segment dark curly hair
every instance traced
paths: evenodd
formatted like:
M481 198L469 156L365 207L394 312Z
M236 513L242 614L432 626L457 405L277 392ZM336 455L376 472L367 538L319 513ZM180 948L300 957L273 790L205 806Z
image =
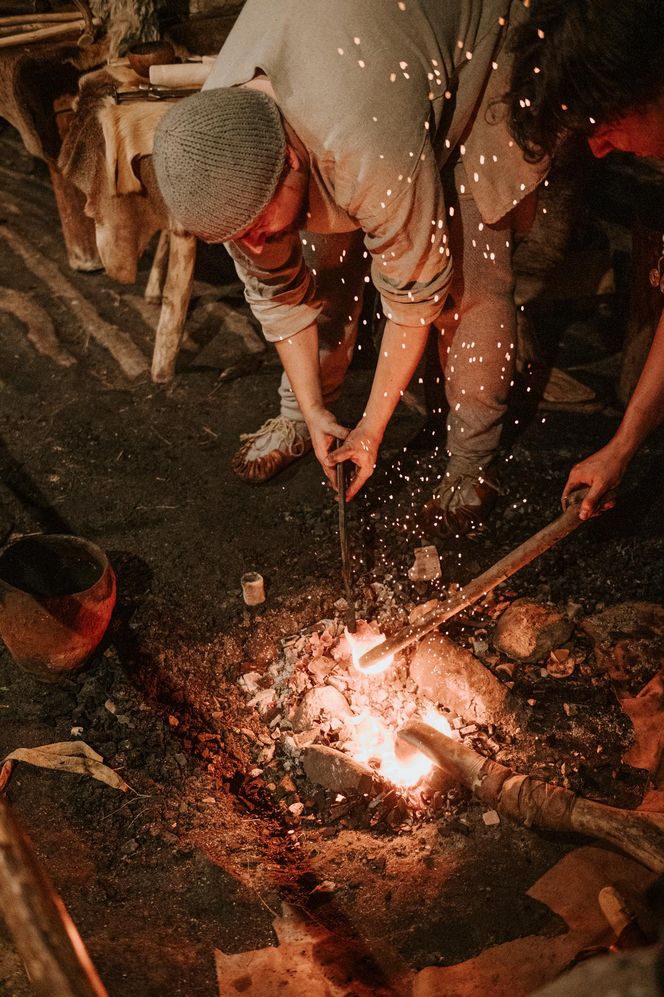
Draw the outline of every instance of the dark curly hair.
M510 46L514 59L511 88L505 98L511 132L529 161L536 162L553 153L564 139L571 135L590 135L598 125L612 122L637 108L655 102L664 90L664 0L531 0L529 19L515 30Z

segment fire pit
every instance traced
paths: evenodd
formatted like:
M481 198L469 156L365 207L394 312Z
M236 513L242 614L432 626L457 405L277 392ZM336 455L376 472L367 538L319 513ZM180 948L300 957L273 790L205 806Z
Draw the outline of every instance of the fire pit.
M270 729L273 743L261 747L253 775L260 779L282 768L301 798L289 807L290 815L303 820L314 819L327 812L333 818L348 816L353 826L377 826L384 823L394 831L405 821L440 813L447 805L446 792L452 785L422 753L400 760L395 751L397 731L410 720L417 719L454 738L460 738L461 719L436 708L433 702L418 694L404 655L399 654L368 675L356 667L361 654L384 639L377 625L358 619L356 634L349 634L343 623L329 618L281 641L281 651L264 672L248 671L238 680L253 707L257 709ZM311 794L310 786L319 787Z

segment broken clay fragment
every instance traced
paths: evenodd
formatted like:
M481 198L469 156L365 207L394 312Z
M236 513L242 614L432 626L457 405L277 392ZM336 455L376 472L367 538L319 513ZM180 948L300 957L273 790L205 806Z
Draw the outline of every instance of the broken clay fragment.
M251 606L259 605L265 601L264 579L259 573L251 571L242 575L241 580L241 584L244 601L246 605Z

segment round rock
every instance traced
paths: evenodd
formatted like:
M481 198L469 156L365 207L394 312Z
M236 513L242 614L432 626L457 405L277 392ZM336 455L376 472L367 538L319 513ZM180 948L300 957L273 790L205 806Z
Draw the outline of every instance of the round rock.
M547 656L554 648L558 648L570 638L573 630L573 623L551 604L545 604L527 599L520 599L512 603L499 618L493 638L494 647L500 652L517 661L530 662L538 661Z

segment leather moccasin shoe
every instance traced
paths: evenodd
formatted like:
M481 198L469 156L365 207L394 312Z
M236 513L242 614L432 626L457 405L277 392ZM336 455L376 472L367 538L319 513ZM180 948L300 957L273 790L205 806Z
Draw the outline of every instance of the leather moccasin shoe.
M421 527L427 534L435 536L465 535L478 529L483 525L494 509L500 490L496 476L478 468L473 471L467 469L456 473L451 460L444 479L434 496L422 507L419 517Z
M234 454L231 464L233 472L244 481L254 484L259 484L268 480L312 449L312 443L305 423L281 416L267 420L255 433L243 434L240 438L243 446Z

